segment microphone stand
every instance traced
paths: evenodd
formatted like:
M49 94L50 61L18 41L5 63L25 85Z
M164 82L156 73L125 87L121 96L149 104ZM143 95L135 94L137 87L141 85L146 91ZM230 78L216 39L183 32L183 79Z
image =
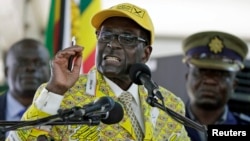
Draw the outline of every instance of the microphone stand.
M79 115L77 114L79 107L73 107L75 108L63 110L59 109L58 112L58 114L35 120L27 121L0 121L0 139L4 138L6 132L13 130L15 130L21 128L28 126L33 126L52 125L73 125L78 124L93 125L99 125L101 121L101 117L102 115L97 114L93 114L90 116L85 116ZM4 127L7 126L9 127Z
M156 107L162 110L168 114L174 119L178 122L186 126L188 126L197 130L204 132L206 135L207 137L207 127L203 125L201 125L186 117L185 117L182 115L172 110L167 107L164 106L164 104L163 99L162 102L163 104L160 104L156 98L155 99L153 94L149 94L146 100L146 101L150 106L155 107Z

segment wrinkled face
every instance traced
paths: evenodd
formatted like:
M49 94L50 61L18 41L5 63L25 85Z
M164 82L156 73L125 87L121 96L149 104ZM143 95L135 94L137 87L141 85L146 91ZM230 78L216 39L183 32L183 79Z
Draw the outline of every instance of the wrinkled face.
M20 45L15 47L15 50L12 50L12 51L7 57L5 72L9 88L12 94L16 94L21 95L24 97L33 97L37 88L43 83L47 81L48 81L50 75L49 66L49 57L48 53L45 49L44 47L39 47L38 45L34 44L27 44L24 46Z
M235 86L235 80L236 74L233 72L219 70L205 69L198 68L194 66L190 66L188 71L190 72L187 75L187 81L186 85L189 97L190 97L191 103L192 104L194 104L199 107L208 110L213 110L219 108L220 108L225 105L228 101L231 95L233 94Z
M108 19L103 22L100 28L97 32L97 40L98 38L96 65L99 72L103 74L107 77L111 79L115 78L120 79L125 78L123 79L128 79L128 74L129 68L132 64L137 63L144 63L148 60L151 53L151 46L147 45L146 36L143 29L137 24L133 21L127 18L118 17L114 17Z

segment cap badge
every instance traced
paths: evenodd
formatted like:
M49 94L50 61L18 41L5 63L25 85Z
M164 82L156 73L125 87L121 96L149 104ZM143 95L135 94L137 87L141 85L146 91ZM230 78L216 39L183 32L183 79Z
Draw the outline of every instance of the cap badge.
M217 37L213 37L215 38L212 38L209 44L210 51L216 54L217 53L223 52L222 51L222 50L224 46L222 40L221 40Z
M143 18L143 17L145 13L145 11L137 7L124 4L125 5L121 5L117 6L117 9L123 10L135 15L139 17Z

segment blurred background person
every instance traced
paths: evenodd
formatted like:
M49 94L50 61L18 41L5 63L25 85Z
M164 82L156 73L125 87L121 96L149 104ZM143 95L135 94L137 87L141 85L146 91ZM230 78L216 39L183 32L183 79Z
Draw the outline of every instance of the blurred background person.
M186 116L199 123L203 125L220 124L249 124L248 120L229 110L228 105L228 101L233 93L235 88L237 84L236 75L238 71L244 68L244 61L248 52L248 48L246 44L239 38L233 35L224 32L216 31L206 31L204 32L200 32L189 36L184 40L183 45L183 50L185 54L183 62L187 64L188 68L188 72L186 74L186 88L189 99L186 107L187 109ZM197 132L197 130L187 127L186 128L192 141L206 141L206 136L201 132Z
M41 42L33 39L23 39L13 44L9 50L6 53L4 57L4 72L7 83L8 89L6 92L2 92L0 96L0 120L6 120L11 121L20 120L23 112L31 103L36 90L38 86L45 82L49 80L50 74L49 67L49 63L50 57L48 51Z

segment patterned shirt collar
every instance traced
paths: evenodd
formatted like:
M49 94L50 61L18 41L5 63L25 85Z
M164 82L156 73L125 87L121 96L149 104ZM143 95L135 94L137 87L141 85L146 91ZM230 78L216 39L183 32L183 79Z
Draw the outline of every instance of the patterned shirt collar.
M106 77L104 77L105 81L109 84L110 87L113 91L115 93L116 97L119 97L124 90L123 90L116 84L112 81ZM131 93L132 94L134 99L135 99L135 100L137 104L141 103L139 101L138 89L138 85L137 85L133 83L127 91Z

